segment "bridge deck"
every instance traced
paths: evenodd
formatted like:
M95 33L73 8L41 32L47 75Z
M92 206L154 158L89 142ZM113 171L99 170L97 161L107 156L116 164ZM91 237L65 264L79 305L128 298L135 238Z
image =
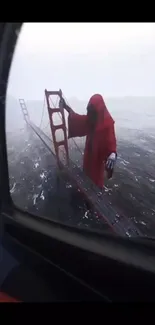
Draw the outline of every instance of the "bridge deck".
M117 235L126 236L130 237L131 236L133 237L142 236L140 230L133 224L131 220L124 216L119 214L115 211L107 200L104 195L104 191L101 193L97 187L91 181L79 167L70 159L69 161L69 165L65 165L63 161L61 161L61 166L66 172L79 189L86 197L86 198L90 203L98 215L105 225L109 226L109 231L110 229ZM39 137L51 153L55 156L54 151L54 147L52 141L44 132L31 122L27 122L33 130Z

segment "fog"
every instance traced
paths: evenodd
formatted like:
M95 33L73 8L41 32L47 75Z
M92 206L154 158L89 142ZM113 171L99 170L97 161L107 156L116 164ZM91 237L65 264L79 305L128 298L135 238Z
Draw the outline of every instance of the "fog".
M25 23L20 34L12 67L8 92L17 97L22 97L35 100L42 99L44 89L62 89L67 98L74 96L81 100L87 100L94 93L100 93L104 96L153 96L155 88L155 76L153 71L155 56L155 25L150 23L135 24L131 23L98 23L94 24L70 23Z
M70 105L79 113L84 113L90 96L95 93L101 93L103 96L110 111L113 115L117 126L142 129L154 126L155 82L155 75L154 71L155 59L155 23L34 23L25 23L20 33L16 48L10 73L8 87L7 110L7 125L8 129L18 127L23 124L18 99L23 97L27 103L31 118L38 126L41 120L44 97L44 92L45 88L49 90L57 90L61 88ZM45 112L43 124L48 122L46 112Z

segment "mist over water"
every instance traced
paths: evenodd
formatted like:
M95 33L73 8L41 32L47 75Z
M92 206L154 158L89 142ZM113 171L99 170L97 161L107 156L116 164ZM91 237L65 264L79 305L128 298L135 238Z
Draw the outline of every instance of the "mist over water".
M10 97L7 108L7 132L8 156L10 175L10 186L11 194L17 205L24 209L50 218L52 208L52 218L72 224L89 227L93 227L93 229L102 229L102 225L97 218L95 223L91 216L91 221L85 217L87 208L80 198L77 209L72 201L71 190L73 186L69 179L65 184L62 180L61 190L57 188L57 178L58 172L56 162L48 151L37 137L27 128L22 116L20 107L18 101ZM137 107L137 102L144 104L144 99L130 98L123 99L119 98L115 99L106 99L107 106L115 119L118 150L118 161L113 179L105 184L106 188L106 194L110 203L119 211L124 213L142 228L144 235L154 235L154 218L155 214L154 203L155 177L155 151L153 129L149 128L150 114L153 120L153 100L147 113L139 107ZM26 103L29 110L31 120L39 126L40 120L35 113L40 111L39 117L41 116L43 105L43 101L28 101ZM83 158L80 152L77 151L72 140L69 139L70 157L77 165L81 166ZM42 122L42 128L47 135L51 138L51 132L48 120L47 107L45 106L44 116ZM72 99L68 101L73 108L79 105L81 112L84 113L86 107L84 103ZM143 128L136 127L134 110L141 111L140 117L138 121L143 121ZM126 106L130 100L131 113L121 114L121 103ZM76 138L76 141L82 152L84 148L85 139ZM61 213L58 202L60 195L64 206ZM13 116L16 116L16 119L12 117L12 112L13 103L16 103ZM148 108L151 101L148 97ZM67 188L68 194L67 198L65 192ZM66 211L66 217L64 217L64 208ZM11 101L12 105L9 107ZM146 98L145 102L147 106Z
M155 212L154 203L155 181L155 105L154 88L155 82L153 69L154 63L155 44L154 40L155 30L154 24L142 26L143 36L140 28L126 23L126 34L121 33L120 27L113 28L112 24L96 27L94 34L94 42L101 45L99 53L92 49L90 39L83 36L77 37L77 42L83 42L83 52L79 52L81 47L64 46L64 53L57 38L53 38L52 25L38 27L41 34L41 28L46 29L56 45L47 50L46 39L40 39L44 44L44 52L39 46L38 29L30 24L25 24L18 42L9 78L6 106L6 121L7 145L10 180L10 190L14 202L22 208L30 212L77 226L88 227L95 229L105 229L92 210L88 212L88 206L81 196L77 194L77 190L68 178L64 178L58 170L56 161L41 142L25 124L19 102L19 97L24 99L30 116L30 120L38 126L51 138L51 133L47 107L44 96L44 90L57 90L61 88L69 105L79 114L85 114L88 101L91 95L95 93L101 93L110 112L114 118L118 149L118 159L113 179L105 182L105 194L110 203L119 213L123 213L139 227L144 235L155 236ZM82 166L83 155L77 149L73 141L69 140L70 157L77 165ZM85 139L75 139L82 153L84 149ZM66 26L64 38L70 44L72 37ZM103 40L95 39L98 28L102 29ZM130 49L126 49L124 43L128 35L130 42ZM34 55L35 50L32 39L36 42L36 48L39 56ZM57 114L54 120L55 125L59 123L59 117ZM109 44L105 37L105 30L109 35ZM86 37L87 28L83 27L83 33ZM136 47L134 34L138 35ZM62 135L60 131L57 136L61 140ZM116 40L114 46L112 40L115 36ZM116 28L117 36L113 35ZM104 46L107 41L106 52ZM59 32L62 26L58 26ZM67 113L65 114L67 124Z

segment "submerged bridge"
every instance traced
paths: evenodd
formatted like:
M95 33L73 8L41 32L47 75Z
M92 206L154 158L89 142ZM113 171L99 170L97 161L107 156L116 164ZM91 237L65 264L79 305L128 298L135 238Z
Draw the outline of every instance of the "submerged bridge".
M104 194L104 190L101 192L97 186L87 177L82 168L73 158L72 147L74 146L78 152L81 156L81 161L83 158L82 152L78 144L73 138L68 141L65 113L64 107L60 104L58 105L53 103L52 97L56 96L59 101L62 97L62 91L51 91L45 90L45 99L42 111L42 116L41 121L39 126L36 125L31 121L30 117L25 100L20 98L19 101L25 122L30 129L38 136L44 145L55 158L59 169L64 171L67 175L72 181L78 189L84 195L86 200L93 209L94 213L94 218L98 217L103 224L106 231L110 231L117 235L122 236L133 237L142 236L142 234L133 222L124 215L120 215L115 210L110 204ZM51 132L51 136L47 135L41 127L45 106L47 107L49 121L48 125L50 125ZM54 119L55 115L59 117L59 124L56 125ZM58 135L60 130L64 138L60 140Z

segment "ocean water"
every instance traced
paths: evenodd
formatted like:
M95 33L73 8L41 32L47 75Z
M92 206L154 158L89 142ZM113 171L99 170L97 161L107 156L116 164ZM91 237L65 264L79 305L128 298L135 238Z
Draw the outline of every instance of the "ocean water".
M125 214L140 229L144 236L155 236L155 211L154 204L155 182L155 134L154 130L155 116L155 98L130 98L112 99L106 99L106 103L115 120L118 149L118 159L113 179L109 181L105 180L105 192L110 204L120 213ZM14 119L13 127L11 127L11 122L12 110L8 106L7 119L7 140L8 156L10 179L10 191L15 204L28 211L47 218L52 218L61 222L80 227L95 229L105 230L105 226L88 206L87 203L67 177L58 171L57 165L51 154L47 150L36 136L26 128L23 122L17 124ZM84 147L85 139L75 139L80 149L79 153L73 141L69 141L70 154L72 159L81 166L83 157L82 152ZM45 112L42 127L45 133L51 136L47 116ZM16 114L20 112L20 107L14 106ZM35 114L31 112L31 107L32 103L29 103L30 112L35 120ZM84 112L84 103L80 107L80 112ZM76 105L72 102L72 106Z

